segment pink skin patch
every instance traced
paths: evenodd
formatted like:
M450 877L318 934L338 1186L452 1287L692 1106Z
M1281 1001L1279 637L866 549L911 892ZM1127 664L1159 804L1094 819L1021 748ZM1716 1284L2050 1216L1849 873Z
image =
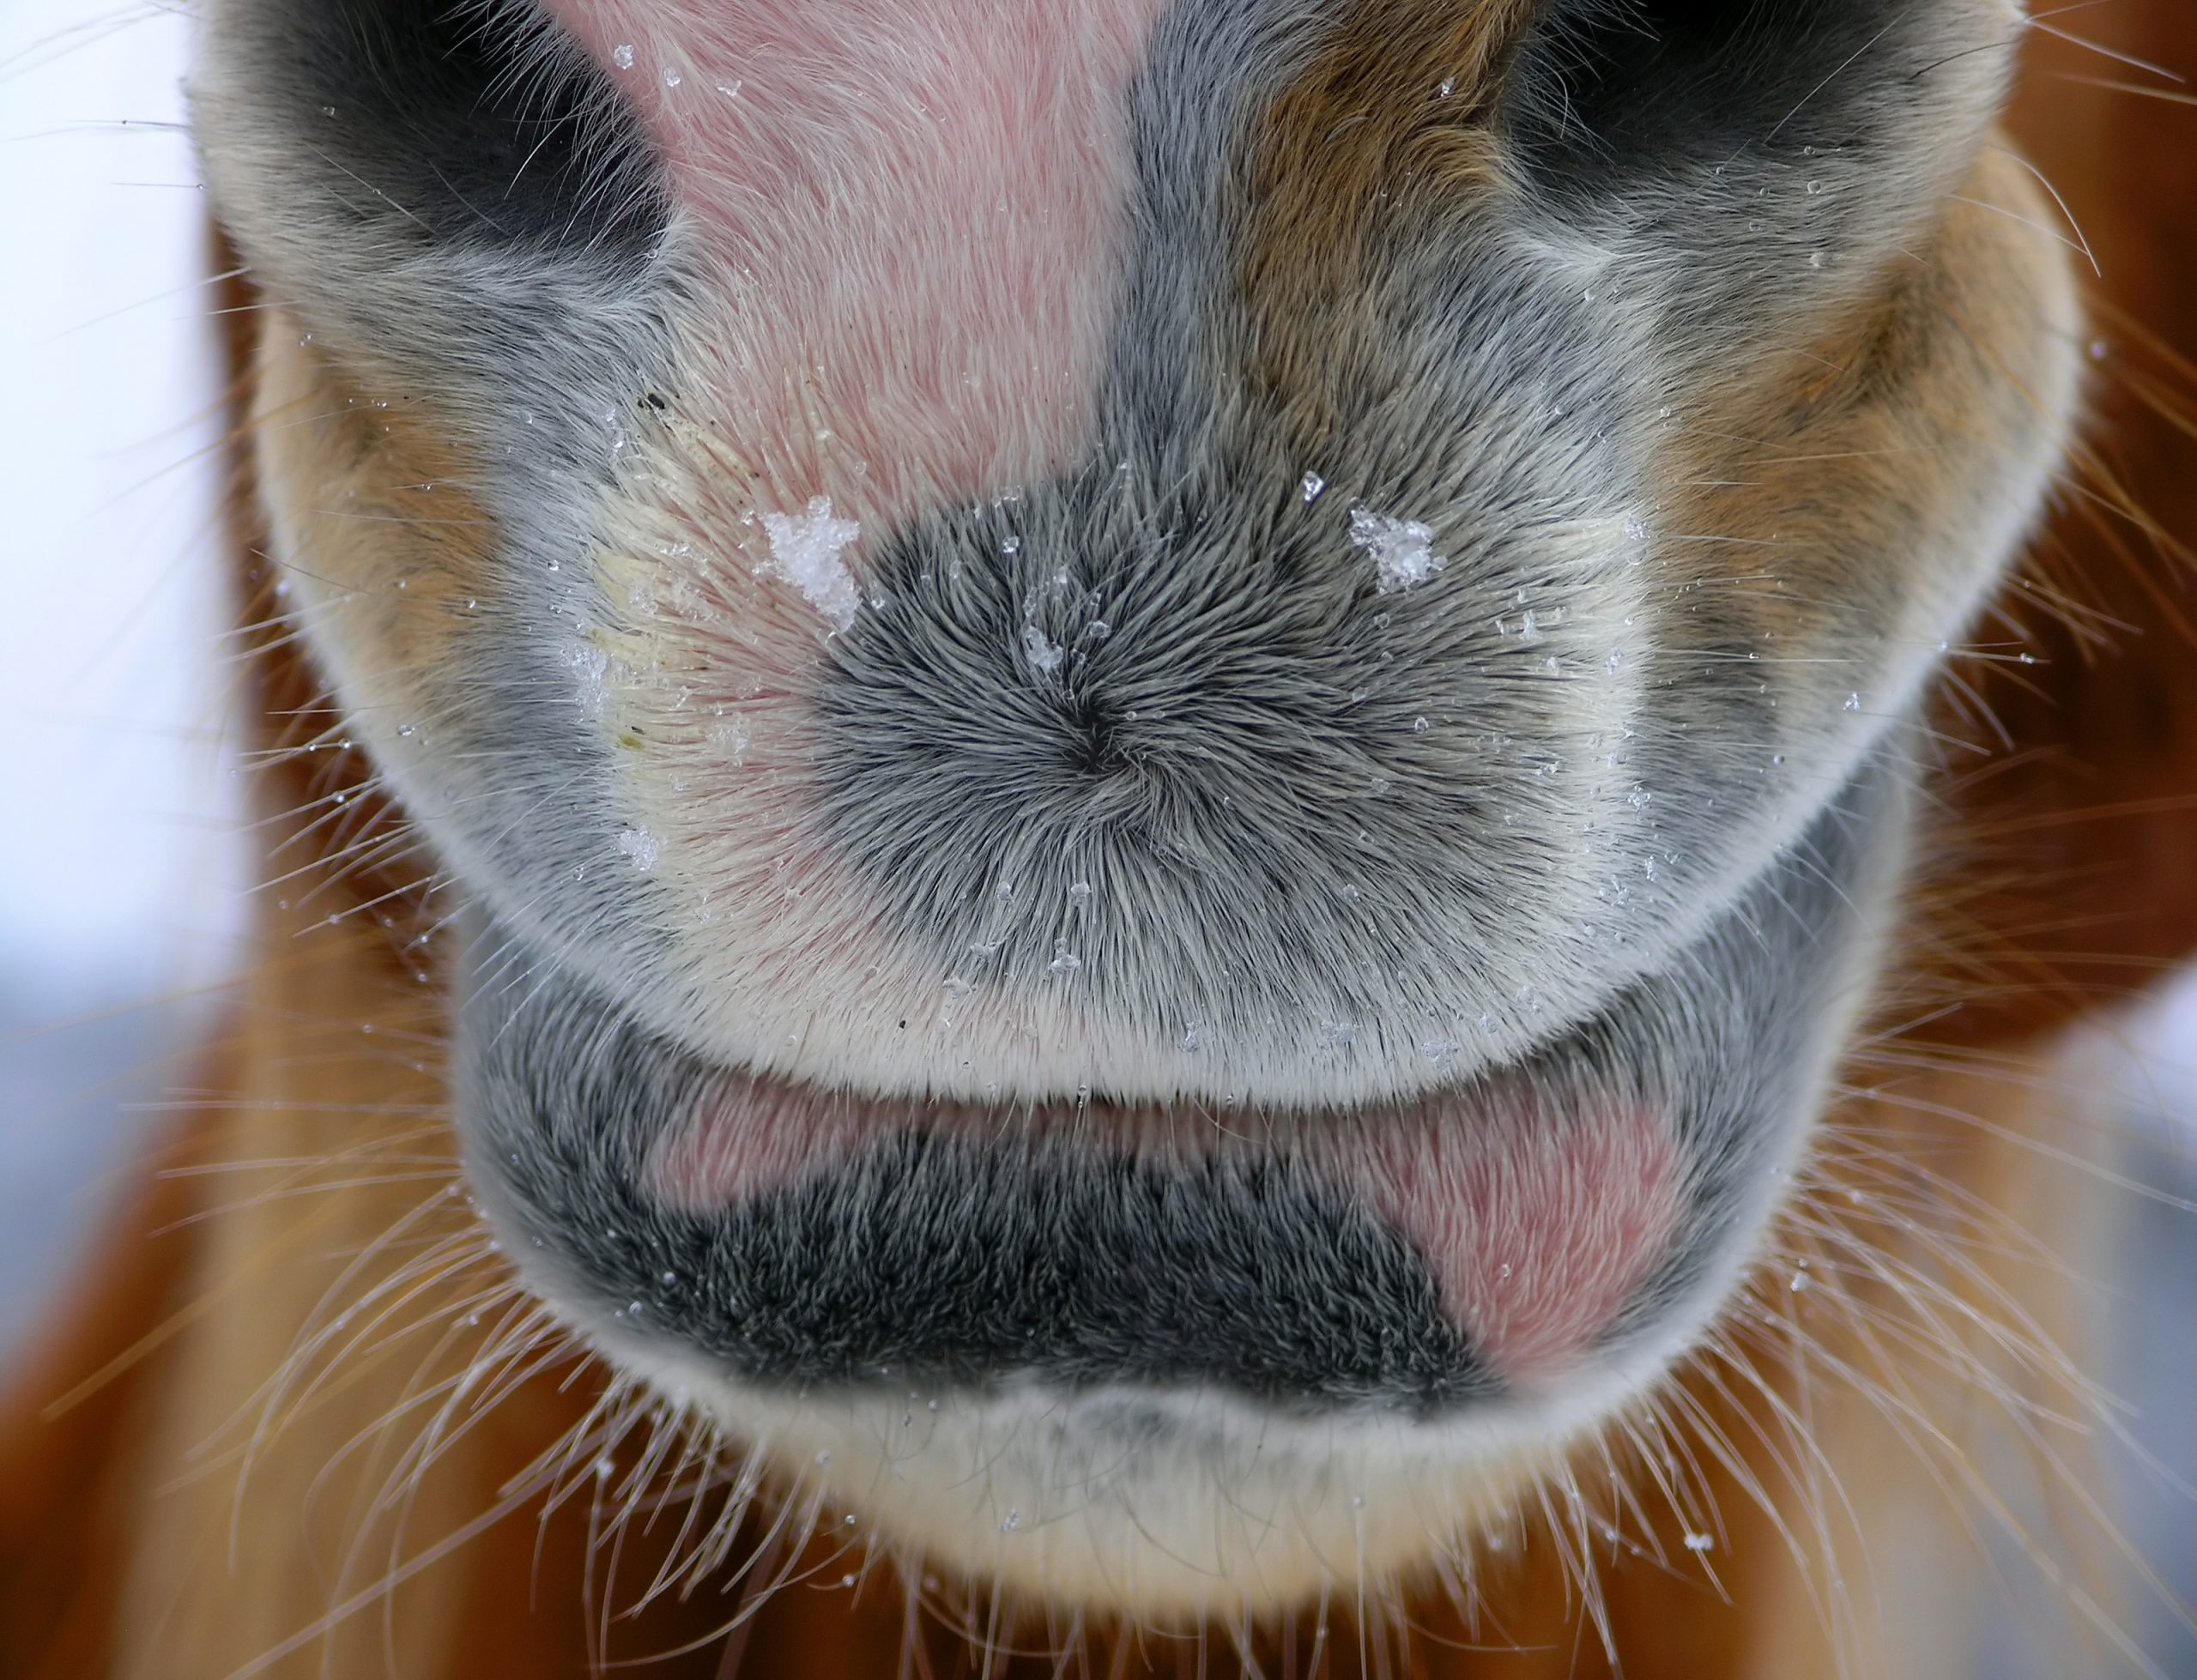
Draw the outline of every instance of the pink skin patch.
M1431 1260L1448 1308L1481 1357L1513 1384L1530 1387L1561 1375L1588 1351L1670 1248L1686 1202L1679 1151L1666 1115L1646 1107L1590 1103L1581 1112L1552 1119L1528 1111L1400 1127L1372 1139L1354 1175L1371 1204Z
M881 1131L882 1112L864 1114L850 1100L747 1075L731 1075L704 1099L701 1113L687 1124L670 1127L654 1143L644 1175L645 1187L661 1203L681 1213L706 1214L799 1180L845 1159ZM905 1124L914 1117L905 1105L893 1105L893 1120Z
M694 327L695 388L681 397L758 493L729 513L798 516L820 494L862 526L892 523L943 499L974 499L1058 466L1085 438L1114 311L1131 172L1125 126L1127 93L1162 0L1104 0L1064 6L1009 0L546 0L631 100L669 165L687 234L699 245L709 308ZM844 556L859 577L859 543Z
M1665 1112L1583 1094L1577 1109L1553 1115L1533 1103L1492 1107L1453 1095L1378 1115L1234 1123L1157 1109L1123 1109L1103 1104L1034 1121L1082 1145L1172 1161L1292 1146L1417 1247L1431 1265L1445 1307L1481 1359L1510 1383L1530 1393L1574 1370L1672 1248L1688 1202L1681 1153ZM650 1192L680 1212L705 1213L829 1169L869 1142L902 1127L985 1139L1033 1124L1032 1116L947 1104L882 1103L812 1092L744 1075L728 1078L689 1123L669 1129L656 1146L645 1176Z

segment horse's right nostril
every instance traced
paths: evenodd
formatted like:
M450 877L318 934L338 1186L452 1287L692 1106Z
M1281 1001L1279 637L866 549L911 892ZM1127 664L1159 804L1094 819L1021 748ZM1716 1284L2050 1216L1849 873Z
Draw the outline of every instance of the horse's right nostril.
M390 233L494 247L519 246L639 262L659 241L667 208L642 130L610 82L530 7L505 0L457 5L448 0L321 0L309 7L286 9L280 26L287 74L269 81L294 100L290 115L316 142L300 154L339 157L350 180L352 208Z
M1788 309L1844 293L1838 275L1868 272L1936 211L1973 156L1966 146L1944 144L1948 113L1965 114L1970 134L1987 124L2010 75L2018 9L2006 0L1556 0L1527 32L1504 84L1499 126L1546 209L1617 256L1610 286L1641 257L1690 264L1679 317L1698 323L1707 354L1732 355L1734 332L1778 324Z
M529 0L319 0L302 7L231 0L209 8L191 82L194 118L215 196L252 263L339 348L374 360L409 349L415 368L493 378L561 325L553 268L567 281L585 276L590 322L619 311L618 287L635 287L662 245L672 212L660 164L639 122L611 81Z

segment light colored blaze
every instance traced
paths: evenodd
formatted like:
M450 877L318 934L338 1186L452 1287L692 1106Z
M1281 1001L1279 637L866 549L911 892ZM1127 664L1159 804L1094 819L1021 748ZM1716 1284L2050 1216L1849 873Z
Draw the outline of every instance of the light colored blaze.
M794 515L822 493L871 535L939 499L981 497L1057 466L1084 440L1116 304L1130 166L1124 112L1159 0L1111 0L1067 7L994 0L549 0L549 6L633 102L669 167L686 234L699 251L705 294L685 369L698 387L671 394L753 477L756 506Z
M871 884L850 877L820 843L813 822L811 688L826 643L874 610L879 547L913 515L1038 483L1087 450L1124 269L1133 168L1128 107L1160 0L1096 0L1066 7L1004 0L546 0L632 104L668 166L676 204L672 362L602 506L594 562L610 622L584 626L581 653L608 671L597 728L616 751L621 819L659 843L652 879L677 932L678 997L715 1000L712 1013L657 1020L698 1036L715 1055L830 1082L873 1075L845 1050L890 1032L967 1083L1017 1079L1034 1046L1081 1042L1080 999L1032 998L983 1043L965 1046L942 1024L954 996L935 963L898 949ZM814 989L826 975L838 981L829 1030L812 1034Z

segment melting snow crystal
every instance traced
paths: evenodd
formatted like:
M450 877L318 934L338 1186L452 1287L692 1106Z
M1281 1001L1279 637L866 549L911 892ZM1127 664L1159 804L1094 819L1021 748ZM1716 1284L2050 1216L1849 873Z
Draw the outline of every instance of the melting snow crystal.
M1380 514L1358 506L1351 511L1350 537L1353 544L1369 552L1374 562L1378 588L1383 594L1407 590L1428 580L1446 568L1447 559L1432 552L1432 529L1423 523Z
M566 651L566 662L578 676L582 703L590 716L602 717L605 709L608 659L602 649L584 641Z
M1050 640L1039 627L1034 625L1025 625L1022 637L1025 655L1031 667L1040 674L1050 674L1059 668L1067 650L1060 644Z
M861 535L858 523L836 518L830 499L820 496L810 500L805 514L796 516L764 512L761 517L772 550L769 569L787 579L842 632L851 627L861 600L853 578L844 561L844 552Z

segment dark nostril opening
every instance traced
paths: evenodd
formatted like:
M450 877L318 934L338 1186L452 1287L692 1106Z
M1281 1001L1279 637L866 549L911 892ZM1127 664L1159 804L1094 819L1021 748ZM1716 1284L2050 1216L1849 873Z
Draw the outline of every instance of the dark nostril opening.
M489 243L638 263L657 245L669 217L669 197L640 123L606 76L537 8L500 0L318 0L307 7L260 7L251 44L267 67L262 84L288 97L291 119L308 142L303 154L329 159L321 206L398 239Z
M1627 177L1654 177L1697 157L1728 158L1741 148L1866 144L1899 103L1882 100L1887 78L1920 76L1949 48L1940 9L1887 0L1556 0L1534 24L1515 57L1503 94L1507 124L1524 155L1557 180L1604 186Z

